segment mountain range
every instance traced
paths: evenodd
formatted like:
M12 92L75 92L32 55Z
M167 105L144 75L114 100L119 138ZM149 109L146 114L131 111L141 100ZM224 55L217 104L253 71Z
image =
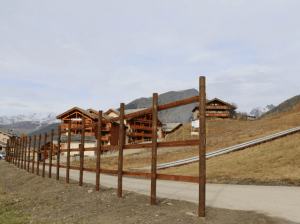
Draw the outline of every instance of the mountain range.
M272 104L269 104L271 105L268 105L265 107L264 108L260 107L253 108L249 114L250 115L256 117L258 117L272 109L276 107Z
M22 133L26 134L38 129L42 128L54 123L58 123L61 121L57 119L56 120L56 115L52 112L48 112L50 113L34 113L26 115L1 116L0 117L0 128L4 130L12 130L15 134L19 135Z
M261 115L258 119L262 119L268 117L277 115L283 113L292 111L294 109L299 107L300 101L300 95L297 95L283 102L277 106L265 113Z

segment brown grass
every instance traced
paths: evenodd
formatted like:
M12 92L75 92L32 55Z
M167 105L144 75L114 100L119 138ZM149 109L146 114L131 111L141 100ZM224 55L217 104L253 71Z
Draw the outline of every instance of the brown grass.
M207 179L244 179L251 178L257 180L263 180L268 179L273 180L277 179L291 181L300 181L300 167L299 163L300 159L300 134L296 134L286 137L237 152L224 155L207 160ZM207 121L208 128L207 141L207 153L211 152L276 133L296 127L300 125L300 110L294 110L294 111L257 121L243 121L216 119ZM158 148L158 164L179 160L200 155L199 154L197 145L192 147L184 147L162 148ZM151 153L150 149L145 149L142 153L124 156L124 170L129 170L132 168L146 167L151 165ZM191 164L157 171L159 173L194 176L198 176L198 163ZM175 141L193 139L198 138L198 136L189 136L191 127L189 123L167 137L166 141ZM118 162L117 157L107 157L101 160L101 168L108 169L117 170ZM95 161L85 162L86 167L95 167ZM150 172L150 170L146 170L143 172Z

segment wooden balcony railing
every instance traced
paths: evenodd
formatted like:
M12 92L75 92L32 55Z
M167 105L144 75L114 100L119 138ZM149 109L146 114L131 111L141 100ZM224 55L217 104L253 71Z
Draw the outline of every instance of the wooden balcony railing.
M79 124L71 124L71 129L74 128L81 128L81 125ZM102 127L102 131L110 131L111 129L111 127ZM63 124L62 123L61 128L64 129L68 128L68 124ZM90 129L89 127L88 129Z
M128 135L135 136L148 137L152 137L152 134L141 133L137 133L133 132L135 133L131 133Z
M228 111L229 107L225 106L206 106L206 109L225 109L226 110L227 109Z
M215 113L206 113L206 117L228 117L231 115L227 114Z
M152 127L141 125L130 125L130 128L133 129L137 129L148 130L152 130Z

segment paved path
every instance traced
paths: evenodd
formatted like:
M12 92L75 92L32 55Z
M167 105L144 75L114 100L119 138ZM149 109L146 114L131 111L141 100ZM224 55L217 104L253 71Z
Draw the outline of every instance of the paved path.
M300 187L261 186L241 185L206 184L206 205L222 208L238 210L253 210L271 216L276 216L300 223ZM198 184L174 181L157 180L157 196L160 197L184 200L196 203L198 203ZM149 195L149 204L150 202L150 179L139 179L123 177L123 189L136 192L142 194ZM100 179L100 184L107 187L117 188L117 176L101 174ZM84 171L83 182L95 184L95 173ZM70 170L70 178L74 180L79 180L79 171L75 170ZM60 169L60 176L65 177L66 170L63 168ZM55 178L56 167L53 167L52 172L52 177ZM46 171L50 170L46 165Z

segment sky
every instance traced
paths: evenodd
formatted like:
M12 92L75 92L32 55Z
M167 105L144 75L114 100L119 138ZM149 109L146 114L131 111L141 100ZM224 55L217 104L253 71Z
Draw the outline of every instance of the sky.
M177 91L194 88L199 90L199 76L206 76L206 91L208 99L218 98L226 102L236 102L239 111L249 112L255 107L264 107L270 104L277 105L290 98L300 94L300 15L300 0L294 0L187 0L80 0L25 0L0 0L0 116L8 116L22 114L53 112L58 115L76 106L85 109L91 108L106 111L111 108L118 108L121 102L128 103L140 97L151 97L154 92L160 94L170 91Z

